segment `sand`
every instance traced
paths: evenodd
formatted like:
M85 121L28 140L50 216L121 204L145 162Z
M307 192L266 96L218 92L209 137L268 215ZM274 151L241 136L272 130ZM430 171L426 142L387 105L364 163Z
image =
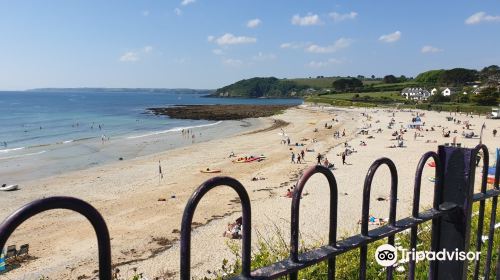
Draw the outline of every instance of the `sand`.
M415 112L396 112L394 129L386 128L393 114L381 109L344 109L310 105L289 109L280 115L260 119L269 128L276 118L290 123L284 129L293 142L304 143L304 148L280 144L280 129L253 128L256 132L196 144L148 156L29 182L23 185L20 191L5 193L0 197L0 218L4 218L22 205L38 198L56 195L66 195L81 198L96 207L104 217L110 230L113 262L119 267L123 276L131 275L133 267L151 277L165 275L177 280L179 265L179 239L180 222L186 201L198 185L215 175L199 173L200 168L222 169L221 175L234 177L246 187L252 203L252 237L255 242L257 233L272 236L275 228L282 230L287 240L290 224L290 199L283 196L288 188L296 182L302 171L315 164L318 151L324 154L337 166L334 172L339 187L338 236L345 236L359 232L363 183L367 170L374 160L383 156L392 159L398 168L398 218L407 217L411 210L415 169L421 155L430 150L437 150L437 145L452 142L452 138L442 138L440 125L452 131L458 129L457 141L466 147L474 147L479 139L466 139L461 136L462 126L446 120L449 113L425 112L423 137L413 138L414 129L404 135L406 148L386 148L393 143L391 133L402 125L409 123ZM64 211L51 211L29 220L18 229L7 244L30 244L30 254L37 258L8 273L9 279L31 279L43 274L55 279L75 279L80 276L96 277L97 246L92 229L83 217ZM194 220L197 229L193 230L192 251L192 275L199 276L207 275L207 271L220 267L224 258L233 258L222 234L228 224L241 215L236 196L229 188L221 187L209 193L198 206ZM325 179L318 175L312 177L306 187L308 194L301 202L301 235L307 244L324 243L328 230L328 190ZM377 217L388 217L389 202L375 199L389 196L389 170L382 166L373 182L370 213ZM486 123L483 141L490 149L490 159L494 154L494 147L499 145L500 136L493 138L491 131L495 128L500 131L500 121L462 115L452 116L470 122L472 131L479 133L482 123ZM266 155L266 161L235 165L228 156L232 150L237 155ZM424 179L422 183L421 209L429 208L432 201L432 183ZM307 153L303 164L290 164L290 147L295 152L308 148L316 151ZM345 142L357 151L346 158L349 165L342 165L339 155L344 149ZM345 130L346 136L339 139L332 138L333 132ZM163 180L158 179L158 160L162 160ZM426 168L423 178L432 176L433 168ZM369 135L357 134L362 127L369 129ZM251 181L252 177L262 177L266 180ZM332 129L323 128L325 123L332 124ZM360 141L365 141L368 146L359 146ZM436 131L427 131L431 126L435 126ZM438 142L426 144L427 140ZM383 133L375 132L380 127ZM332 118L340 120L333 123Z

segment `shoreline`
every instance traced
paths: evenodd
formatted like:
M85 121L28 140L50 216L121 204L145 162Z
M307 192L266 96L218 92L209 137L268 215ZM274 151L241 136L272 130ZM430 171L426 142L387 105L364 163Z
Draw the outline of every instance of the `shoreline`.
M120 264L120 270L125 273L136 267L150 277L159 275L161 271L170 273L172 279L178 278L179 260L179 238L180 222L186 202L196 187L213 176L198 172L206 167L222 169L221 175L233 177L244 185L251 199L252 209L252 240L257 241L257 233L272 237L272 227L284 229L285 241L288 237L290 200L282 195L298 178L303 170L316 163L315 156L319 151L335 164L334 174L337 180L339 196L338 236L357 232L356 220L360 217L363 180L370 164L379 157L386 156L394 161L398 167L399 179L399 197L397 218L406 217L410 212L414 171L420 155L451 139L440 138L440 131L424 132L426 138L413 140L409 134L406 149L388 149L387 145L392 143L391 131L385 127L391 115L383 109L350 109L303 105L285 111L282 115L260 119L267 127L272 126L275 118L289 123L284 129L294 142L303 143L315 152L306 153L305 164L290 164L290 152L300 152L301 146L280 145L279 128L217 139L155 154L50 178L33 181L30 192L16 191L0 197L0 209L5 216L24 204L37 198L55 195L70 195L86 200L99 210L107 222L111 237L113 264ZM75 278L82 275L93 277L96 250L95 237L84 219L76 215L60 211L42 214L17 230L7 245L30 243L30 251L39 259L25 264L6 275L14 278L29 275L33 276L43 274L60 279ZM199 205L193 221L192 259L193 275L198 277L219 266L224 258L234 260L221 234L227 224L237 218L241 210L234 193L226 188L217 188L209 193ZM326 212L329 192L322 176L313 176L306 188L309 193L301 203L301 234L306 242L321 241L328 231ZM388 202L374 200L388 195L389 173L381 168L373 182L371 213L379 218L387 216ZM266 161L235 165L228 156L232 150L238 155L267 155ZM446 125L451 128L453 123L444 123L446 114L425 111L427 125ZM342 151L345 141L357 151L348 157L348 165L342 165L337 154ZM486 119L488 130L483 141L493 152L491 130L500 124ZM422 182L421 206L431 205L432 193L424 191L432 183ZM395 111L398 127L410 119L412 112ZM333 139L332 132L345 129L347 136L340 139ZM474 130L481 126L484 118L470 118ZM165 176L163 180L158 179L158 160L161 160ZM370 137L356 133L361 129L371 124ZM474 139L459 139L466 146L474 145ZM34 230L39 234L36 240L30 238ZM425 139L436 139L439 143L426 143ZM333 124L332 129L323 128L325 123ZM384 130L380 134L372 132L379 127ZM367 142L368 146L358 146L361 140ZM253 177L262 177L266 180L252 181ZM428 176L430 170L426 169L423 176ZM367 111L371 119L362 116ZM332 122L332 117L340 121Z
M6 181L18 184L33 180L55 176L62 175L68 172L79 171L116 162L121 159L129 160L158 153L162 151L174 149L223 137L230 137L247 132L255 127L259 128L265 126L257 118L247 120L237 120L219 121L206 124L178 127L139 134L130 134L104 141L96 137L73 141L66 141L62 143L39 145L23 148L16 148L10 152L0 153L0 176ZM178 137L183 129L189 129L196 133L196 137L192 139ZM76 155L71 158L67 155Z

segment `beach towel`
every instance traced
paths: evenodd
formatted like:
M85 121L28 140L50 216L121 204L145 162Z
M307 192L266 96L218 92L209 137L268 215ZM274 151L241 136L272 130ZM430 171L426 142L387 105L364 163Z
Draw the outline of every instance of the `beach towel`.
M0 272L4 271L6 270L5 259L4 249L2 249L0 253Z

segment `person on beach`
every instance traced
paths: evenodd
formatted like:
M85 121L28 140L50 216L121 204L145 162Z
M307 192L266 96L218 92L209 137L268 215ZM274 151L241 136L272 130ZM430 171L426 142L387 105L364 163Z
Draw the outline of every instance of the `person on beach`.
M497 131L496 129L493 129L493 137L496 137Z
M287 144L290 145L290 138L287 138Z
M163 178L162 167L161 166L161 162L159 159L159 180L160 182Z
M291 156L291 163L295 163L295 155L292 151Z
M342 158L342 164L345 165L346 163L345 158L346 160L346 152L343 152L341 156Z
M297 156L297 163L300 164L301 164L301 157L299 153Z
M240 217L233 223L228 224L227 230L224 232L223 236L226 237L233 239L238 239L242 238L242 217Z
M322 155L319 153L318 152L317 159L317 164L320 165L321 163Z
M304 161L305 154L304 150L301 150L301 156Z

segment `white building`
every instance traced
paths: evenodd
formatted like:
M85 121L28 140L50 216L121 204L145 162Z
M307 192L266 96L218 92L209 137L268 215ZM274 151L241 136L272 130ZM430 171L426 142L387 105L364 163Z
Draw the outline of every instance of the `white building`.
M431 94L428 90L421 88L406 88L402 90L401 95L410 100L427 100L431 95Z
M441 91L443 92L441 92L443 96L449 96L453 94L454 92L453 90L449 88L445 88L445 89Z

